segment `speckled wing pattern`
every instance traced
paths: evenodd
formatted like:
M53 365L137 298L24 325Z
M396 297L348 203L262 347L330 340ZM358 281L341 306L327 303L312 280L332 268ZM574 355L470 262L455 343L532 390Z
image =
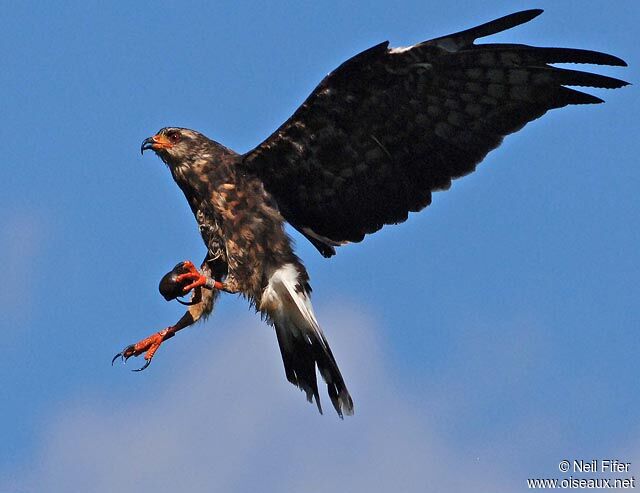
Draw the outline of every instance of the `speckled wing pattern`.
M452 180L472 172L489 151L499 146L504 136L518 130L551 109L573 104L601 103L601 99L564 86L616 88L626 85L624 81L596 74L553 67L551 63L582 63L625 66L625 62L613 56L593 51L558 48L541 48L515 44L474 44L475 39L505 30L533 19L542 10L530 10L513 14L465 31L431 40L406 48L389 49L387 42L375 46L348 60L324 79L291 118L258 147L243 156L243 164L249 172L258 175L288 221L309 238L326 257L336 252L332 247L345 242L357 242L386 225L406 221L409 212L418 211L430 204L433 191L449 189Z

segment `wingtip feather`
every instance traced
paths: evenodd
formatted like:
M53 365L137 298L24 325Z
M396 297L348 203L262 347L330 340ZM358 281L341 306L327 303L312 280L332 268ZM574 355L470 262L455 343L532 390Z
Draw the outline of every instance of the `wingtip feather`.
M537 17L543 13L543 9L530 9L513 13L488 22L463 32L469 36L471 36L473 40L499 33L530 21Z
M545 48L523 47L524 51L528 51L530 55L539 58L544 63L560 63L583 64L604 65L626 67L627 63L620 58L613 55L597 51L571 48Z
M437 45L449 49L453 48L455 50L473 45L475 40L495 34L499 33L530 21L542 13L543 9L531 9L517 12L498 18L471 28L427 41L420 44L431 45Z

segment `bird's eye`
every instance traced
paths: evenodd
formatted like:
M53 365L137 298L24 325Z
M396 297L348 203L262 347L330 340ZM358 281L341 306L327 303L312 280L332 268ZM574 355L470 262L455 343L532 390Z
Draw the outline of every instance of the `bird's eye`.
M175 144L180 141L180 134L177 132L171 132L167 134L167 137L171 143Z

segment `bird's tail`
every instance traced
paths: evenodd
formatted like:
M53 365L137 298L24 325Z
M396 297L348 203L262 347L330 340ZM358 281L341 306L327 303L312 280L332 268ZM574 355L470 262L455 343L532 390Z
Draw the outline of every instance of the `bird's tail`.
M328 343L317 322L309 298L309 289L305 282L300 281L300 272L294 264L286 264L275 271L264 291L260 307L261 311L267 313L274 325L285 369L287 379L306 393L307 399L310 403L315 399L318 409L322 413L316 374L316 365L327 386L329 395L333 405L340 417L353 414L353 403Z

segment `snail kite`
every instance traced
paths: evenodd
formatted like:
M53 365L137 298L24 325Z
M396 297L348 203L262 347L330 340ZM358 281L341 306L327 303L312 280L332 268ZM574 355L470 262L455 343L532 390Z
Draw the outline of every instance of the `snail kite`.
M552 66L555 62L625 66L625 61L607 54L580 49L542 48L518 44L475 44L476 40L530 21L543 11L528 9L464 31L401 48L389 48L385 41L351 58L325 77L297 111L259 146L242 156L192 129L166 127L142 143L142 150L151 149L165 162L192 209L208 252L199 269L188 261L179 263L161 282L160 291L168 300L193 291L187 311L177 323L125 349L115 357L145 356L147 367L161 343L210 312L219 292L241 293L275 328L287 379L305 392L309 401L314 400L321 411L315 367L326 382L331 402L339 415L354 413L352 399L311 306L309 278L284 229L285 220L309 240L325 258L334 255L336 246L357 241L389 224L404 222L409 214L429 206L434 191L449 189L452 180L470 173L503 138L549 110L575 104L602 103L601 99L566 86L620 88L627 83L610 77Z

